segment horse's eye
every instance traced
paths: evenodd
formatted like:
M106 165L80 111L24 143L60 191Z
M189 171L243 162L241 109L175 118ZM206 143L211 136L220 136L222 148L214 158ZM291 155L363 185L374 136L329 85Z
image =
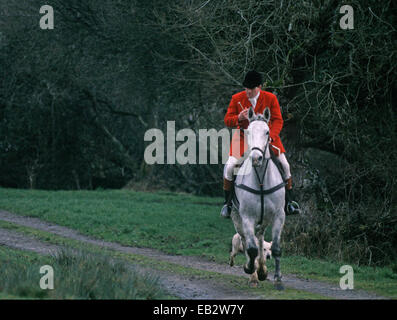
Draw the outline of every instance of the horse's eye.
M269 135L269 132L266 132L266 135Z

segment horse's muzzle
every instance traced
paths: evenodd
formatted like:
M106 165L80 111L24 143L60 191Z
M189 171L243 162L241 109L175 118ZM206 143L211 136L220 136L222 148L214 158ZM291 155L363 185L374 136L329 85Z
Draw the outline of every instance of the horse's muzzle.
M261 167L263 163L263 158L264 157L260 156L256 158L252 158L252 165L255 167Z
M262 166L263 160L263 156L260 152L256 151L253 151L251 155L252 164L254 167L258 167Z

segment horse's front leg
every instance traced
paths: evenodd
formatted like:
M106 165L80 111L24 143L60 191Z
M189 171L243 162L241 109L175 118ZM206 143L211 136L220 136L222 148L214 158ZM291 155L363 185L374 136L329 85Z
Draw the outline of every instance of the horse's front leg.
M245 254L248 262L244 266L244 271L248 274L252 274L256 271L257 267L257 261L258 251L257 240L254 231L254 227L253 222L247 219L243 219L243 230L244 234L243 245Z
M250 257L251 259L247 260L247 266L250 262L248 261L253 261L254 263L254 271L250 276L248 283L250 287L255 288L257 287L259 283L258 274L258 268L259 264L258 257L254 258ZM245 239L244 240L242 243L244 252L248 252L246 251L247 247L246 244ZM246 266L245 265L244 270L246 270ZM251 260L252 258L254 260Z
M275 285L276 289L281 290L285 289L284 288L281 282L281 277L280 262L281 254L280 239L282 230L284 225L285 215L284 211L285 210L281 209L280 213L276 215L272 230L272 248L271 246L272 254L273 258L275 258L275 276L274 274Z

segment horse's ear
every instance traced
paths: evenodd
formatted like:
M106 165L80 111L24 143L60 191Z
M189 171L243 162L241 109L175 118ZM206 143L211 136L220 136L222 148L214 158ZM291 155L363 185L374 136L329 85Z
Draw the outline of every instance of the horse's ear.
M255 116L255 113L253 108L251 106L248 111L248 118L250 122L254 120Z
M266 107L263 113L264 118L267 123L269 122L271 114L270 111L269 107Z

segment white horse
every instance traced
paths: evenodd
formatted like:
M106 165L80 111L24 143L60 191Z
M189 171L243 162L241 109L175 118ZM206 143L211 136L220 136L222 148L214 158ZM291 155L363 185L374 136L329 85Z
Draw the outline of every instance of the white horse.
M284 289L281 283L280 260L281 255L280 238L284 224L285 218L284 208L285 204L285 185L282 176L270 156L269 145L269 129L270 111L267 107L262 114L256 115L252 107L248 111L249 126L245 132L247 135L249 156L239 170L235 182L235 194L238 204L233 200L233 209L231 215L236 231L241 237L247 262L244 266L244 271L251 276L249 282L251 286L257 286L258 280L262 281L267 278L266 260L264 256L264 232L267 226L272 225L272 256L275 260L275 289Z

